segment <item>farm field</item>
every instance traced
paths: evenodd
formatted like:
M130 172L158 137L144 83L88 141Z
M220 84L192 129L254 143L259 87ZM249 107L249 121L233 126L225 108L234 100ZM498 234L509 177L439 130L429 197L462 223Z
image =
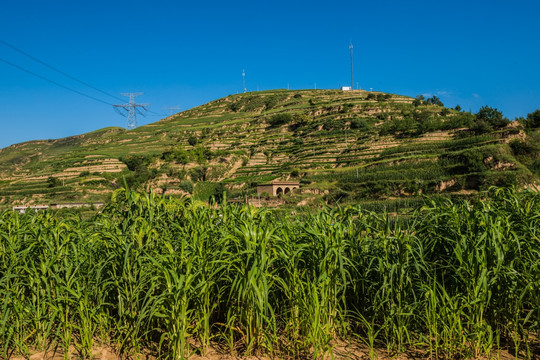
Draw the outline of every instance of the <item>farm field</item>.
M450 200L437 196L423 197L405 222L383 211L373 212L358 205L335 207L299 215L235 204L208 204L189 198L167 198L155 194L116 189L104 210L87 219L68 211L19 214L10 210L0 213L0 358L18 359L46 353L59 358L111 358L141 357L166 359L235 357L288 358L446 358L450 359L505 358L536 358L540 352L540 194L534 191L492 187L470 200Z

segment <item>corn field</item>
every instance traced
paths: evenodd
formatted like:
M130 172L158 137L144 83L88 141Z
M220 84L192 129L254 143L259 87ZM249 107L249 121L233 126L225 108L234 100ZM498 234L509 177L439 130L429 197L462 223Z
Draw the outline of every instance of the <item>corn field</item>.
M216 344L239 356L260 354L292 358L319 358L330 355L336 341L362 343L375 358L378 348L398 354L413 348L432 358L470 358L492 355L502 348L517 357L533 358L539 350L540 292L540 194L528 191L494 188L475 201L455 201L439 198L427 198L406 223L357 207L330 208L308 215L283 217L268 210L236 205L211 206L187 199L166 198L120 189L115 192L108 207L88 220L75 214L46 212L23 214L7 211L0 213L0 359L54 350L90 359L93 346L106 343L125 356L147 351L162 359L181 359L204 354Z

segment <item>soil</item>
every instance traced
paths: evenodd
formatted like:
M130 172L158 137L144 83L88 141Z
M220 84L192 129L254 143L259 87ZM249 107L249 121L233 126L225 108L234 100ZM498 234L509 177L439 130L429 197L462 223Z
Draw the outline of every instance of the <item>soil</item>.
M321 359L337 359L370 360L371 356L369 348L365 345L360 343L352 344L344 342L340 342L334 345L333 353L324 355ZM232 360L244 359L247 360L271 360L286 359L290 357L273 356L267 355L245 356L231 351L225 348L215 346L210 348L204 355L196 354L191 355L189 359L198 360L204 359L215 360L221 359ZM117 353L112 347L104 346L96 346L92 352L92 360L124 360L128 359L141 360L154 360L158 358L156 354L142 354L122 355ZM422 351L410 351L400 354L394 354L390 353L385 349L376 349L373 354L375 359L382 360L410 360L433 359L434 356ZM64 355L63 350L59 349L55 352L51 350L47 353L43 352L36 352L29 357L15 356L9 359L14 360L64 360ZM472 359L484 360L491 359L505 360L516 359L506 350L495 353L489 357L480 357ZM80 356L72 348L68 358L71 359L80 359ZM305 358L312 358L310 355L306 354Z

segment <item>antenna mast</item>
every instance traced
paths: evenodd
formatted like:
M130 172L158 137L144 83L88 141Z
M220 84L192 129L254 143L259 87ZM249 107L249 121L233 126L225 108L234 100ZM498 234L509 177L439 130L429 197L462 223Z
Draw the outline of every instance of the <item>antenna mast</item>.
M243 68L242 72L243 82L243 92L246 93L247 91L245 83L245 71Z
M351 41L349 48L350 49L351 65L351 89L354 89L354 84L353 67L353 46Z
M138 96L143 95L143 93L121 93L121 95L129 97L129 101L127 104L113 105L114 109L122 116L126 116L127 112L127 129L133 129L137 127L137 113L144 116L144 113L137 108L141 108L145 111L147 111L146 107L150 104L139 104L135 103L135 97Z

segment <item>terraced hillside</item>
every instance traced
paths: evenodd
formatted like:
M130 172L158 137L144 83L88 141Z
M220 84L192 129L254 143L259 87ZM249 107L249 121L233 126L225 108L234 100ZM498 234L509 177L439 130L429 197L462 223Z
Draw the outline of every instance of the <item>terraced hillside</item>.
M91 203L105 201L113 190L125 182L132 187L143 187L169 195L192 194L203 199L226 188L232 197L254 195L256 184L277 179L296 179L302 183L302 190L291 197L293 203L367 201L382 199L407 202L423 193L440 192L458 194L469 193L493 185L537 183L539 169L538 150L535 144L540 143L537 128L525 128L522 123L502 120L491 112L481 115L446 108L436 99L415 99L405 96L362 91L314 90L294 91L276 90L229 96L130 131L120 128L108 128L70 138L26 142L0 150L0 205L81 202Z

